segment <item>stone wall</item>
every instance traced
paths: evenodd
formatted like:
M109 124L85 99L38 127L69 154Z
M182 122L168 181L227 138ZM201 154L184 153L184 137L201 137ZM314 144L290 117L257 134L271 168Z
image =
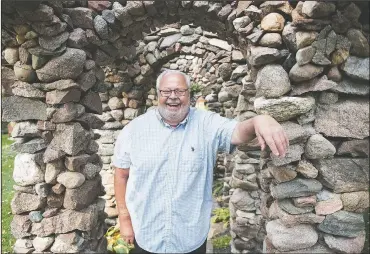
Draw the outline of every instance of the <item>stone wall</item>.
M13 215L12 232L17 239L15 251L47 250L53 252L103 250L104 246L104 221L111 225L116 214L113 193L113 173L109 165L117 133L126 123L156 104L155 79L162 68L178 69L190 74L193 82L201 85L210 110L241 121L259 114L269 114L282 123L289 136L290 147L286 158L282 159L260 151L255 141L239 147L233 158L224 157L226 177L224 201L230 200L232 245L232 252L308 252L339 251L348 253L361 251L365 239L362 213L368 206L369 108L369 82L368 14L365 3L272 2L241 1L233 8L228 2L184 1L121 1L112 3L108 1L45 1L2 5L2 57L8 64L2 67L2 85L9 96L2 101L2 121L17 121L12 133L16 141L14 147L18 152L14 166L15 196L12 202Z

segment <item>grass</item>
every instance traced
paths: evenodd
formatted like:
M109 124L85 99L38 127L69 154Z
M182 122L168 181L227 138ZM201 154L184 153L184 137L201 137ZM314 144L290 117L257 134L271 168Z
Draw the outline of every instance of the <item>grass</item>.
M227 248L229 246L232 239L233 238L229 235L223 235L225 236L221 236L216 238L212 240L213 246L214 248L219 249Z
M13 217L11 212L10 203L12 198L14 194L13 186L14 182L12 177L13 169L13 164L16 153L10 150L10 146L13 142L9 139L7 134L2 134L1 145L2 143L2 150L1 157L2 165L1 169L2 183L2 202L1 211L2 233L1 243L2 247L2 253L12 252L13 247L15 240L10 231L10 224Z

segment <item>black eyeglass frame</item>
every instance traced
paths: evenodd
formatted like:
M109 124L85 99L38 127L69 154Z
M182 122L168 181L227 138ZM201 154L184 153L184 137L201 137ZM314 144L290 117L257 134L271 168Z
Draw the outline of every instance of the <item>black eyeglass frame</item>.
M167 97L171 96L172 92L174 92L177 97L184 96L189 89L189 88L187 89L175 89L171 90L173 89L163 90L158 90L160 93L162 97ZM171 92L167 95L164 95L163 92Z

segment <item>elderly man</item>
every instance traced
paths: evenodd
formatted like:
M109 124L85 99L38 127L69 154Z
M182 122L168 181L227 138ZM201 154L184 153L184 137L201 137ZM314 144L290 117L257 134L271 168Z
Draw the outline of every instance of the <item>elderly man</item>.
M205 253L207 236L210 226L210 221L212 206L212 190L213 172L218 150L228 153L232 152L236 145L245 143L257 136L262 149L268 146L275 155L285 156L288 144L288 140L281 126L271 116L263 115L241 122L225 118L213 112L195 109L190 107L190 80L188 76L178 71L164 71L157 79L157 89L159 97L159 104L157 108L149 111L130 122L121 132L116 142L113 164L115 168L115 194L119 215L120 228L123 239L130 243L134 243L136 253Z

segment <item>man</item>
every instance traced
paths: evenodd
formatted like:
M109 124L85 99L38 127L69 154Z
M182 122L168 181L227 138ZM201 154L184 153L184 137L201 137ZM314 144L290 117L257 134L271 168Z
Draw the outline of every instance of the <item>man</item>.
M165 71L157 78L157 89L159 97L159 104L157 108L149 111L130 122L121 132L116 142L113 164L115 168L115 194L119 215L121 235L126 242L135 244L136 253L205 253L207 235L209 230L212 205L212 189L213 171L218 151L230 153L237 145L245 143L257 136L263 150L267 144L275 155L285 156L288 144L288 140L281 126L271 116L263 115L241 122L225 118L213 112L198 110L190 107L190 80L188 76L178 71Z

